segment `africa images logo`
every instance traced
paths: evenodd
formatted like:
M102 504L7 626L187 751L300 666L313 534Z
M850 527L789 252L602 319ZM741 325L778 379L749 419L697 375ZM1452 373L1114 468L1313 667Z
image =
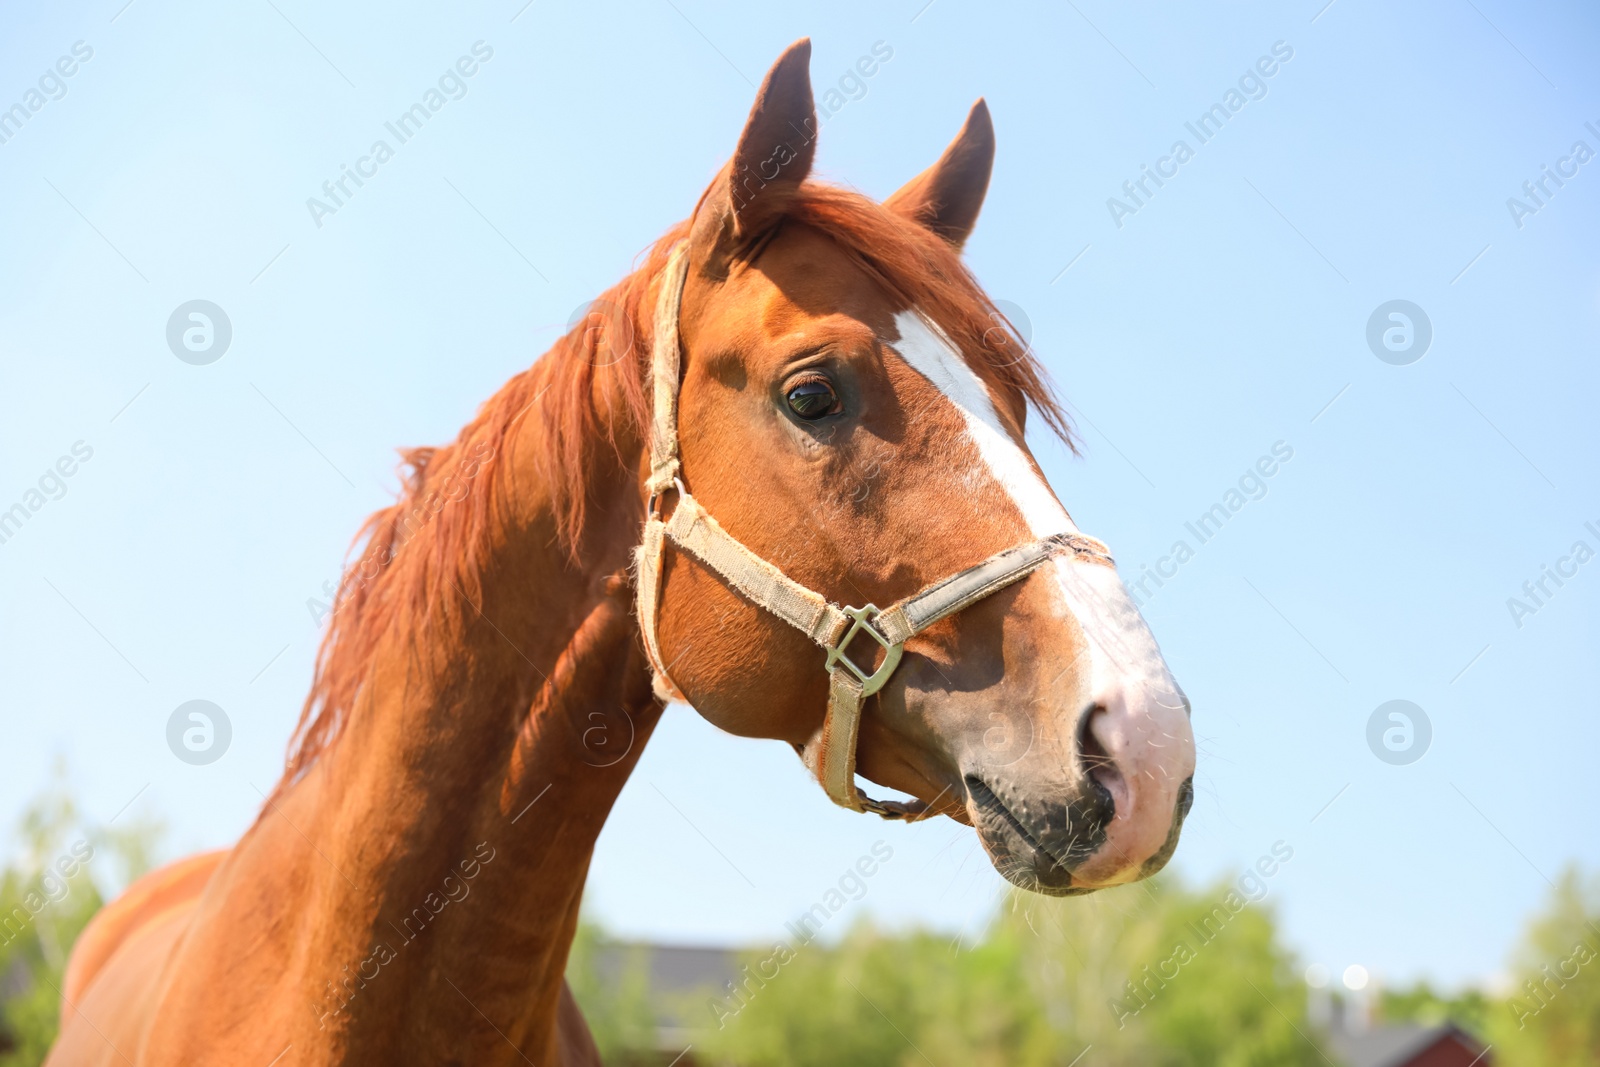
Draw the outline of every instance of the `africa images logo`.
M1430 746L1432 737L1431 721L1421 707L1410 701L1395 698L1382 704L1370 714L1366 728L1367 746L1378 759L1390 765L1401 766L1413 763L1422 758Z
M216 362L227 352L232 340L232 322L221 307L209 300L197 299L180 304L172 313L166 327L166 338L169 348L177 358L190 365L203 366Z
M368 180L377 176L380 166L394 158L397 146L404 145L421 131L424 125L451 100L460 100L468 94L467 79L473 78L494 55L494 50L482 39L471 45L471 55L462 55L438 77L436 87L430 86L421 97L394 120L384 124L396 146L381 138L372 143L367 154L357 158L354 167L341 163L339 175L322 184L323 198L307 197L306 205L311 219L318 229L322 228L324 218L336 214Z
M169 748L178 759L193 766L202 766L215 762L225 754L231 742L231 722L222 708L211 701L196 699L181 704L170 715L166 725L166 737Z
M1431 345L1433 334L1431 320L1422 308L1410 300L1394 299L1379 305L1370 315L1366 328L1366 338L1369 349L1383 362L1396 366L1405 366L1416 362L1424 356Z
M1236 85L1227 88L1220 99L1183 126L1195 140L1195 147L1182 137L1172 144L1168 154L1156 159L1153 169L1149 164L1141 164L1139 176L1124 182L1121 190L1126 199L1109 197L1105 203L1111 220L1120 231L1124 226L1124 218L1138 213L1167 182L1177 177L1182 166L1195 157L1197 146L1203 146L1218 135L1233 116L1243 111L1249 102L1262 100L1269 94L1267 80L1275 76L1295 55L1294 48L1282 39L1272 44L1270 55L1263 55L1238 78Z

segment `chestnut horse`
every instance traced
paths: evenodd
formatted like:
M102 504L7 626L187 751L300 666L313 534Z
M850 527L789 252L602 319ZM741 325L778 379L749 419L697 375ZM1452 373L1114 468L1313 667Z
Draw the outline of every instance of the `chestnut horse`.
M369 520L361 560L347 571L282 779L236 846L151 873L97 916L75 947L64 985L63 1027L50 1064L598 1064L598 1055L563 978L594 842L666 703L675 692L722 730L793 744L838 803L895 817L945 815L974 827L998 870L1015 885L1050 894L1080 893L1145 877L1167 862L1192 799L1194 750L1186 703L1100 544L1077 531L1023 443L1028 406L1065 439L1069 431L1038 366L959 260L990 180L994 133L981 100L941 159L883 203L808 180L816 143L808 41L797 42L768 72L734 155L695 207L597 307L597 324L577 328L491 399L451 446L413 451L403 498ZM902 804L866 800L854 774L916 798Z

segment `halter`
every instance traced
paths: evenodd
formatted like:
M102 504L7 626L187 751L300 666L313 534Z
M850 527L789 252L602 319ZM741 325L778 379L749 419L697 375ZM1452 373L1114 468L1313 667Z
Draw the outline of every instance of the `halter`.
M637 611L657 694L662 700L685 699L670 679L659 649L657 629L663 554L667 540L706 566L749 600L804 633L826 653L823 665L830 678L828 707L822 726L801 749L801 756L835 804L890 819L918 820L934 813L923 801L881 801L869 797L854 784L857 740L864 700L883 688L901 660L905 642L945 618L1014 583L1059 554L1114 567L1106 545L1081 533L1059 533L1005 550L884 609L871 605L843 608L795 581L726 532L686 489L681 479L676 412L680 378L679 314L688 265L687 245L681 241L672 251L664 271L653 321L652 364L653 415L647 513L642 542L635 552ZM863 633L885 651L876 668L859 666L845 651ZM662 518L661 497L674 489L678 500L669 518Z

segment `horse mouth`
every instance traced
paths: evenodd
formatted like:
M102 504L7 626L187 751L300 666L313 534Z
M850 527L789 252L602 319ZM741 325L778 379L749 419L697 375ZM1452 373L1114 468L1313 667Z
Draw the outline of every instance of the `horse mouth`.
M974 826L997 871L1011 883L1021 888L1051 896L1083 895L1098 887L1074 885L1071 868L1089 857L1100 844L1104 832L1072 836L1063 845L1054 845L1043 832L1032 827L985 782L975 775L966 775L965 779ZM1066 805L1069 822L1074 805Z

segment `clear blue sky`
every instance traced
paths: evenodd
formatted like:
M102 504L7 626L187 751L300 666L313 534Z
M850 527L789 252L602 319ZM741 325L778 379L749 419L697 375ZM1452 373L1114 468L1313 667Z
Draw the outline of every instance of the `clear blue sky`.
M611 4L409 4L357 14L292 0L218 6L102 1L8 9L0 35L0 107L39 102L0 154L0 509L19 502L79 440L94 452L0 549L0 716L6 753L0 817L9 823L63 755L92 818L108 819L126 804L169 821L168 856L234 840L276 774L320 635L305 605L335 575L359 520L392 497L396 446L444 442L668 224L684 216L731 148L762 72L787 43L810 34L819 94L882 41L894 54L823 127L822 173L882 198L936 157L978 95L990 100L1000 143L993 184L968 258L991 294L1020 308L1084 435L1083 458L1037 441L1044 468L1081 525L1110 542L1133 579L1185 539L1195 550L1145 608L1195 712L1198 799L1173 866L1194 879L1232 876L1281 838L1295 849L1270 895L1304 961L1450 983L1491 977L1562 864L1600 865L1594 779L1600 562L1589 562L1520 621L1506 604L1581 539L1600 550L1595 407L1600 160L1575 164L1574 141L1599 152L1600 72L1593 7L1462 0L1393 7L1366 0L1158 7L1093 1L1009 12L958 0L731 7L691 0ZM625 933L684 942L773 937L880 836L897 850L855 912L976 932L1002 886L969 831L949 823L893 828L833 809L783 746L735 740L672 708L603 835L590 884L595 914ZM436 115L319 227L305 205L480 40L493 52ZM189 699L216 701L233 722L232 748L208 767L182 764L166 748L167 717ZM1429 351L1409 366L1380 361L1365 340L1373 309L1396 298L1421 306L1433 327ZM1367 748L1368 716L1392 698L1424 708L1433 740L1420 762L1389 766ZM223 359L193 367L168 350L167 319L194 298L222 306L234 333ZM1186 529L1280 441L1293 455L1203 546ZM1204 145L1186 129L1279 43L1292 50ZM1129 216L1106 205L1182 139L1193 154ZM1544 166L1578 171L1520 220L1506 206Z

